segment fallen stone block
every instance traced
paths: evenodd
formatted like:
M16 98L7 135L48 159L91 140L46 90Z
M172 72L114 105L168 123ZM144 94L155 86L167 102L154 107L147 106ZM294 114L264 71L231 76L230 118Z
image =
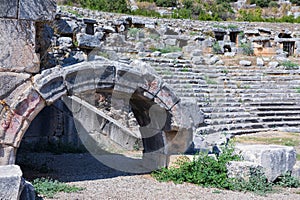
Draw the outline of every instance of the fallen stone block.
M251 176L252 170L262 170L262 167L256 163L247 161L231 161L226 165L227 169L227 174L229 178L235 178L239 180L243 180L248 181Z
M100 38L94 35L91 35L83 33L78 33L76 37L77 37L78 45L81 48L93 49L94 48L99 48L101 47L101 43Z
M276 178L285 173L292 171L293 167L296 162L296 152L294 148L285 146L275 145L253 145L239 144L235 147L235 151L243 157L245 161L253 162L263 167L263 170L267 178L270 182L274 181Z
M22 172L19 166L15 165L7 165L5 166L0 166L0 199L3 200L15 200L19 199L20 193L22 189Z
M252 61L242 60L238 63L242 66L251 66L252 63L250 62Z

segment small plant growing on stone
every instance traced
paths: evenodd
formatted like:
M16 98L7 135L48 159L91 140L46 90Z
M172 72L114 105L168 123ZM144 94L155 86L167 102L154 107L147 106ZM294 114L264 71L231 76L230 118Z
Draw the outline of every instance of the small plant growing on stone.
M289 172L277 178L276 186L277 185L284 187L296 188L300 187L300 180L292 176L290 172Z
M149 49L152 51L161 51L159 52L164 53L179 52L183 50L179 47L175 46L167 46L163 48L156 48L154 47Z
M225 74L228 74L229 73L228 69L223 69L221 72Z
M241 47L244 55L250 56L254 55L254 51L251 45L251 43L244 43L240 45L242 46Z
M295 63L291 62L293 61L287 60L289 61L285 61L280 64L287 70L294 70L299 69L299 65Z
M222 53L222 50L218 42L215 42L212 46L213 53L220 54Z
M214 80L213 80L207 76L205 76L205 80L207 84L212 85L214 85L218 83Z
M140 30L137 28L131 28L128 30L128 34L130 37L134 37L135 38L139 32Z
M250 171L250 176L248 181L235 179L230 180L232 181L233 190L244 191L251 191L260 195L264 195L268 192L271 192L273 188L273 184L268 182L268 181L264 173L261 169L253 168L251 168Z
M33 185L35 189L38 194L48 198L53 198L56 193L62 192L71 193L80 191L84 189L85 188L81 188L74 186L70 186L65 183L60 182L56 180L54 180L47 178L38 178L33 181Z
M160 35L156 34L150 34L149 37L150 38L154 40L158 40L160 37Z

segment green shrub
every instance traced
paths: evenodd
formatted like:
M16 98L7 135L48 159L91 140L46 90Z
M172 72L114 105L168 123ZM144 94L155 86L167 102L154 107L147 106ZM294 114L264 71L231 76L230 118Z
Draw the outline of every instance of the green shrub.
M87 8L94 10L99 10L109 12L127 13L131 12L130 11L127 5L127 1L125 0L113 0L115 1L107 0L81 0L79 1L82 7Z
M248 9L250 10L243 9L239 10L239 14L238 21L242 21L257 22L262 22L265 20L262 17L262 9L260 8L256 8L258 9Z
M162 7L175 7L177 4L177 0L154 0L154 2L155 2L157 6Z
M135 38L139 32L141 30L137 28L129 28L128 30L128 34L130 37L134 37Z
M241 47L244 55L246 55L250 56L254 54L254 51L251 45L251 43L245 43L241 44Z
M256 193L262 195L268 192L271 192L273 188L272 189L273 184L268 182L268 181L263 171L255 168L251 168L250 170L250 174L249 181L233 179L231 180L232 182L233 187L232 188L233 190L244 191L251 191Z
M212 47L213 53L220 54L222 53L222 50L218 42L214 42L216 43L213 43Z
M63 192L69 193L76 192L83 190L85 188L81 188L74 186L70 186L65 183L59 182L59 181L46 178L38 178L33 181L33 185L37 193L45 197L49 198L53 198L56 193Z
M251 0L250 2L251 4L255 4L260 7L263 8L264 7L268 7L270 1L268 0Z
M179 52L183 50L179 47L175 46L167 46L163 48L156 48L154 47L149 49L154 52L155 51L161 51L159 52L164 53Z
M168 169L164 168L160 170L153 172L151 175L160 181L172 181L176 183L180 183L187 182L207 187L212 187L229 189L233 187L231 181L227 177L227 171L226 164L230 161L236 160L240 160L239 156L233 154L234 148L231 146L222 148L223 152L217 159L206 154L202 153L200 154L198 159L195 159L191 162L182 162L179 168L172 168Z
M290 2L297 5L298 6L300 6L300 0L290 0Z
M131 11L131 13L129 14L136 15L144 16L153 17L157 17L157 18L161 17L160 13L159 13L154 10L140 9L136 9L138 10Z
M293 61L287 60L289 61L285 61L281 63L282 67L283 65L285 69L288 70L294 70L299 69L299 65L295 63L291 62Z
M290 172L288 173L287 173L277 178L276 186L277 185L284 187L296 188L300 187L300 180L294 177L292 177Z
M192 11L188 9L184 8L180 8L182 9L175 10L172 14L172 18L177 19L188 19L192 18Z

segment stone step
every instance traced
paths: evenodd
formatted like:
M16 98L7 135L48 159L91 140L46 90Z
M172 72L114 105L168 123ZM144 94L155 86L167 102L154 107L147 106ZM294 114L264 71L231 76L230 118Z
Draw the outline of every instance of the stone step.
M273 111L254 111L250 113L253 114L254 114L258 116L279 116L290 115L288 116L294 115L298 115L300 112L299 110L283 110L275 111L271 110Z
M268 128L268 129L277 127L288 126L294 126L299 127L300 125L300 120L296 121L285 121L265 122L245 123L233 123L229 124L213 125L206 124L206 125L197 129L198 133L196 134L209 134L219 132L226 132L234 130L251 129L255 129Z
M249 129L244 129L230 130L225 132L226 134L235 135L241 135L254 133L268 131L272 130L272 128L251 128ZM216 134L224 134L224 132L213 132Z
M205 119L204 123L211 125L231 124L236 123L246 123L265 122L273 122L292 121L300 121L300 113L297 114L299 115L289 116L274 116L256 117L245 117L227 118L223 118Z

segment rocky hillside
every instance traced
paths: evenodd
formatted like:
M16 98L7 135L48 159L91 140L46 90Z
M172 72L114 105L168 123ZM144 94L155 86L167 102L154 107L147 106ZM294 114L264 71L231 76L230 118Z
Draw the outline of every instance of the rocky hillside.
M215 21L230 21L234 20L243 21L258 21L281 22L299 22L300 11L299 4L300 6L300 1L296 0L275 0L271 1L263 0L228 0L224 1L220 0L207 1L189 0L118 0L114 1L102 0L78 0L74 1L66 0L62 0L58 2L63 5L68 5L110 12L126 13L129 14L160 17L186 19L193 19Z

